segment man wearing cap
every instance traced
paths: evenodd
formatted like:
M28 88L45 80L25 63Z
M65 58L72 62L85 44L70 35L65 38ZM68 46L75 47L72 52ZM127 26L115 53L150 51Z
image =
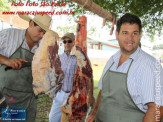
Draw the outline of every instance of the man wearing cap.
M71 50L73 47L75 43L75 37L73 33L66 33L62 38L64 45L64 52L60 57L61 63L61 67L64 73L64 78L62 82L63 83L62 86L61 91L58 92L54 100L53 99L53 104L51 108L51 110L49 116L49 122L60 122L61 120L61 106L68 97L69 94L72 89L73 81L75 73L77 66L77 60L75 56L73 55L71 55Z
M36 98L35 98L32 86L32 80L33 82L32 76L31 67L22 67L22 63L31 62L35 51L38 46L39 40L42 39L42 38L44 34L49 28L51 20L51 17L47 15L42 15L44 16L38 15L33 18L33 19L26 15L20 15L21 18L26 20L29 21L29 26L27 29L23 30L13 28L7 29L4 30L0 32L0 66L0 90L3 94L8 102L9 108L25 108L26 110L26 122L35 122L37 103ZM8 67L12 68L9 70L5 70L7 66Z

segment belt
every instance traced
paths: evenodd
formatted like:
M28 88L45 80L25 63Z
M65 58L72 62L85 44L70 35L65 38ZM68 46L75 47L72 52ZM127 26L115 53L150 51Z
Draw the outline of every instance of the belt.
M70 91L64 91L62 92L69 93L70 93Z

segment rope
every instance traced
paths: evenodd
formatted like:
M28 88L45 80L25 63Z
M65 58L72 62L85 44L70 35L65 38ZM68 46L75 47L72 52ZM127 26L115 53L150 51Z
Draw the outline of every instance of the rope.
M86 4L87 6L88 0L86 0L83 6L81 7L84 8L85 6Z
M106 21L107 17L109 17L109 12L108 15L104 18Z
M114 13L112 12L111 12L113 20L112 19L112 24L110 32L110 35L114 34L113 33L114 27L114 25L116 21L116 17Z
M105 26L107 17L109 16L109 14L104 18L103 19L103 28Z

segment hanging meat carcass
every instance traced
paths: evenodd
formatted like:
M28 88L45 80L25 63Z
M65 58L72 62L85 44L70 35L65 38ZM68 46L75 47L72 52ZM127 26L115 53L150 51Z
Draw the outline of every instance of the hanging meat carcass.
M60 90L62 85L61 80L62 82L64 74L63 71L61 69L61 63L58 54L58 48L57 41L59 38L58 34L51 30L50 30L46 32L41 41L38 48L37 49L33 58L32 65L33 84L33 88L35 95L42 94L40 93L45 93L49 95L50 97L54 98L54 97L58 90Z
M76 40L76 44L80 46L86 55L87 53L87 20L86 16L80 16L79 19L79 21L75 21L78 23L77 28Z
M64 104L61 108L62 112L62 115L61 122L68 122L66 121L73 122L80 122L85 115L86 115L88 107L88 98L87 100L89 89L90 91L88 83L92 82L91 77L92 79L92 70L89 59L88 58L82 50L81 47L77 46L74 46L71 52L72 53L77 57L77 69L75 73L75 76L73 82L73 87L71 92L68 98Z
M90 95L90 88L91 86L93 90L93 81L92 70L89 59L88 60L87 53L87 19L85 16L81 16L80 18L79 16L79 21L75 21L78 23L77 28L76 40L76 44L73 48L71 52L77 57L77 68L75 74L75 76L73 82L73 87L71 92L68 98L63 106L61 107L62 111L62 115L61 122L68 122L66 121L73 122L80 122L86 114L88 109L88 101L90 102L88 99L88 95ZM89 85L91 84L92 86Z

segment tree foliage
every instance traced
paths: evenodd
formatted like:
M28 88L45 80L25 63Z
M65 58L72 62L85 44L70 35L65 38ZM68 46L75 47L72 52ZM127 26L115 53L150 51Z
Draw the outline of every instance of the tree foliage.
M9 8L8 4L6 0L0 0L0 11L6 11L10 10L10 6Z
M163 29L163 0L93 0L93 2L94 2L105 9L116 14L117 17L121 17L124 13L130 13L139 16L142 21L143 26L145 31L147 32L149 36L153 38L153 37L155 34L160 35ZM74 17L77 18L79 15L87 13L92 13L85 10L80 6L70 0L37 0L40 1L44 1L49 2L53 1L58 2L66 2L70 9L74 11L75 11ZM0 0L0 11L8 10L9 8L7 5L7 4L6 0ZM8 2L9 2L16 1L14 2L23 1L27 1L27 0L8 0ZM29 0L28 1L32 1L33 0Z
M72 25L68 26L64 26L66 27L60 26L57 27L58 31L65 34L65 33L70 32L75 32L76 30L76 26L74 25L70 26Z
M119 17L126 13L130 13L139 16L142 21L142 24L144 28L144 32L145 30L148 34L148 35L152 37L152 36L156 34L161 35L161 31L163 30L163 0L93 0L95 3L102 7L110 12L111 12L115 13L117 17ZM82 7L74 3L69 1L68 3L70 8L74 10L76 14L75 16L77 16L82 13L83 15L85 12L87 12L82 10Z

